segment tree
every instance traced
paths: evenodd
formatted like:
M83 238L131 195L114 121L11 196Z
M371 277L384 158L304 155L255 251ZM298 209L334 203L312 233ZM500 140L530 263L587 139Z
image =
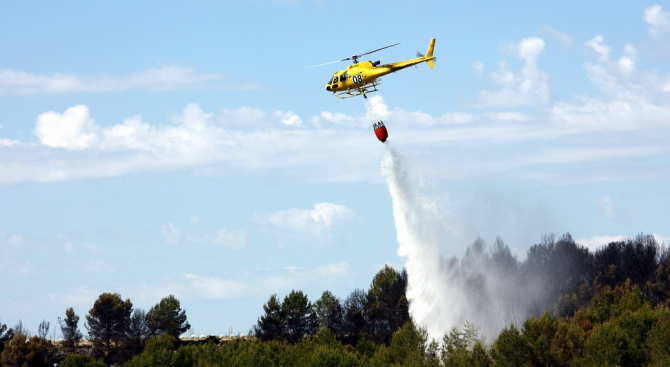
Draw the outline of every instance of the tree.
M77 345L83 336L78 328L78 324L80 317L76 315L72 307L66 309L65 315L66 315L64 320L59 317L58 320L63 336L65 346L69 349L71 353L75 353Z
M179 300L172 295L169 295L161 300L160 302L151 308L147 315L147 317L158 333L166 333L172 336L176 339L190 328L190 324L188 323L185 311L181 309Z
M428 341L427 331L421 328L417 328L410 320L403 327L394 332L388 350L391 363L396 363L399 365L403 365L407 359L419 362L422 361L421 365L425 365L426 354L426 350L428 346L427 339Z
M369 338L379 344L384 343L389 343L394 332L405 324L409 319L408 302L406 298L407 274L405 270L398 272L390 266L386 265L374 277L367 296L368 302L367 312L370 323Z
M175 345L175 338L165 332L164 334L152 339L148 341L145 350L140 354L134 357L125 365L128 367L142 367L165 366L178 366L182 365L176 362L177 353L174 352Z
M28 338L32 336L30 332L24 327L21 319L19 319L19 320L13 329L15 335L22 334L28 337Z
M16 334L5 347L0 356L0 365L8 367L18 367L47 366L51 364L52 344L45 339L35 336L29 338L22 332Z
M151 335L151 330L150 330L146 312L141 309L135 309L130 318L126 336L128 344L128 348L132 354L140 353L143 349L146 341Z
M317 326L319 328L327 327L334 335L342 335L343 313L342 307L338 298L334 296L331 292L326 290L318 300L313 305L313 310L316 316Z
M0 322L0 352L1 354L3 350L5 345L14 337L14 330L11 328L8 329L7 325Z
M38 335L41 339L42 338L46 339L47 336L50 328L50 322L44 320L39 324L38 329Z
M290 294L285 297L282 306L282 312L284 316L284 328L286 337L288 341L295 344L300 341L305 334L312 334L314 331L315 319L316 317L312 310L311 304L305 294L301 291L292 290Z
M124 302L118 293L102 293L95 302L93 307L86 316L89 336L93 342L96 350L101 350L108 361L112 356L112 344L117 344L125 335L129 322L130 316L132 309L132 304L128 298Z
M521 366L530 361L530 356L531 350L518 329L513 323L509 328L504 328L499 335L497 339L494 343L492 352L497 366L507 367L508 366Z
M360 289L355 289L345 300L343 306L343 334L345 334L350 344L355 345L363 334L368 324L365 312L368 303L366 293Z
M58 367L106 367L106 364L102 361L89 356L78 354L72 354L64 359L63 361L58 364Z
M254 328L254 333L257 338L262 341L265 341L282 338L284 334L284 316L282 310L282 304L274 293L263 307L265 314L259 318L257 324Z
M456 327L452 327L450 331L444 335L442 342L442 359L445 363L449 360L457 357L461 354L467 353L476 343L478 341L477 336L477 328L472 324L466 321L462 331Z

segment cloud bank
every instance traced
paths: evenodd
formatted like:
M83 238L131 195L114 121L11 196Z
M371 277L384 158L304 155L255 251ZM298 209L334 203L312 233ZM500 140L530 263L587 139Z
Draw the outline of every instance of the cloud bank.
M670 131L670 74L640 67L643 56L632 43L614 50L603 35L596 35L580 43L589 58L582 65L583 76L596 89L595 93L574 95L570 100L553 100L549 75L541 66L541 58L548 45L539 37L527 37L509 45L510 55L522 64L516 71L504 62L488 76L494 85L474 96L473 108L434 114L387 105L380 95L370 97L376 112L385 121L390 134L389 142L403 146L407 155L434 162L435 174L447 179L488 178L517 178L547 181L563 184L670 178L668 135ZM307 180L315 182L383 182L374 168L382 154L381 146L376 144L366 115L324 110L315 116L302 116L290 110L263 110L252 107L205 112L197 103L186 105L180 115L167 122L146 122L141 115L132 116L113 125L103 126L96 122L96 113L84 105L71 106L59 111L46 111L36 117L33 142L0 137L0 183L42 182L100 177L113 177L152 171L187 170L200 175L275 175L292 180ZM5 90L9 79L15 80L12 85L28 85L26 91L144 88L169 89L218 79L214 76L176 68L161 68L105 83L77 78L48 87L56 78L5 77ZM668 14L659 4L645 9L644 18L653 39L667 38ZM486 66L475 61L475 71L484 74ZM51 80L37 85L33 80Z
M0 94L59 94L81 92L98 92L121 91L136 89L155 90L160 91L184 89L220 88L233 89L252 89L258 86L254 83L227 83L223 76L213 73L202 73L190 68L174 66L165 66L158 68L144 70L120 77L105 76L93 77L85 77L69 74L40 75L12 69L0 69Z

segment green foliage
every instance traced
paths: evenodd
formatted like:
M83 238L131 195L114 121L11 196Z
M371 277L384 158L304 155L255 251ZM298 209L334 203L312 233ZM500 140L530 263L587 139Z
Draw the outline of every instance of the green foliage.
M160 302L151 308L147 314L147 318L154 328L157 333L166 333L176 338L187 331L190 328L185 311L181 309L179 300L174 295L170 295L160 300Z
M263 307L265 314L259 318L257 324L254 328L254 333L257 338L263 341L265 341L282 338L284 334L284 317L282 309L282 304L274 293Z
M442 360L448 360L450 356L454 356L468 351L468 348L472 347L477 340L477 329L473 324L466 322L464 326L464 330L460 331L458 328L454 327L443 337L442 344Z
M316 316L312 310L312 306L307 297L302 291L298 291L292 290L290 294L285 297L282 306L283 323L286 339L291 343L296 343L301 340L304 335L313 333L316 319Z
M614 366L620 366L626 360L628 349L632 346L625 332L615 323L608 322L604 324L597 326L591 336L587 341L584 348L583 364L589 366L601 366L605 365Z
M517 327L513 324L508 328L504 328L499 335L497 339L494 343L492 353L497 365L502 367L513 366L520 366L526 364L530 359L531 349Z
M0 322L0 354L3 351L5 344L9 342L14 336L14 331L12 328L8 328L7 325Z
M420 363L417 365L426 365L428 357L426 354L428 336L426 330L421 328L418 328L410 321L394 333L388 351L389 362L401 365L411 365L415 363Z
M61 367L106 367L106 365L103 361L94 359L95 358L79 354L72 354L63 360L58 366Z
M146 341L152 334L149 324L147 313L141 309L135 309L130 317L128 326L126 330L126 337L125 344L127 352L133 355L139 353L143 350Z
M649 331L645 342L648 349L648 353L649 361L651 366L666 366L670 365L670 310L664 307L658 307L654 312L656 320Z
M342 345L335 337L329 328L325 327L321 327L313 339L314 344L327 346L333 348L338 348L342 346Z
M69 349L71 353L75 353L77 344L81 341L83 336L81 332L78 327L78 324L80 317L76 315L72 307L66 309L65 315L66 315L65 319L58 318L58 320L63 338L65 347Z
M587 310L587 316L594 322L601 323L618 316L627 311L634 312L641 308L646 302L638 285L633 284L630 280L626 280L626 282L616 286L613 290L609 285L603 286L599 293L593 297Z
M112 357L112 343L117 344L125 335L132 309L132 304L129 299L123 301L118 293L102 293L96 301L86 317L88 325L87 326L89 337L94 343L94 347L99 351L101 348L108 360Z
M358 341L356 345L356 351L361 355L364 357L369 358L373 356L377 350L378 349L374 342L367 340L363 335Z
M330 291L324 291L321 297L313 305L313 310L316 316L317 328L325 327L329 329L338 336L342 333L343 313L342 307L338 298L333 295Z
M35 336L28 339L26 335L22 333L18 333L6 345L0 356L0 365L7 367L35 367L50 366L53 347L50 342L43 338Z
M368 337L377 343L389 343L394 332L404 325L409 319L408 302L406 298L407 274L404 270L400 273L386 264L374 277L367 295L368 304L366 311L369 324Z
M353 344L357 342L363 334L368 325L368 320L366 314L366 310L368 302L366 293L360 289L355 289L345 300L343 304L343 329L342 333L350 344Z
M546 311L540 318L531 318L525 321L523 327L522 332L525 342L529 349L530 362L534 365L545 366L556 364L556 358L551 350L551 346L555 337L558 327L558 321L554 318L550 316Z
M142 367L165 366L171 366L175 367L188 366L192 366L192 361L186 360L187 353L175 353L174 349L175 343L175 338L169 334L166 333L159 336L148 341L143 352L130 360L125 366L130 367Z
M478 333L477 329L473 324L466 322L462 331L455 327L443 337L441 357L443 365L448 367L473 366L489 366L492 362L486 349L482 343L478 338Z

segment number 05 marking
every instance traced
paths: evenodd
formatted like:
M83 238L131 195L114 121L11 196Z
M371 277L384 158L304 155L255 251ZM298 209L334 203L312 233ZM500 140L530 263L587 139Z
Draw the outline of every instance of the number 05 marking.
M361 75L359 74L360 75L356 75L352 76L352 80L354 84L361 84L363 81L363 79Z

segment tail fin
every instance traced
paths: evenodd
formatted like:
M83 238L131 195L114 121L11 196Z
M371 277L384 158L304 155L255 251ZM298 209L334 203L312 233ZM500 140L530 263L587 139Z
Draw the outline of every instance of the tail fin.
M433 55L434 48L435 44L435 38L432 38L426 55L428 57L432 57ZM432 59L426 61L430 68L433 68L434 66L434 60Z

